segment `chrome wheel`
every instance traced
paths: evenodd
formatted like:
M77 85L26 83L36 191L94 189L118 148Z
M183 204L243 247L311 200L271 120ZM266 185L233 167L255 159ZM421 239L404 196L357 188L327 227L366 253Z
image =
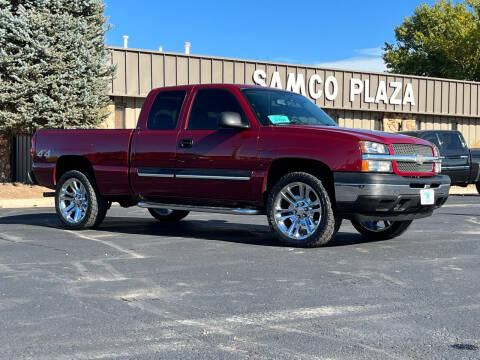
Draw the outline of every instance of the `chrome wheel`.
M381 221L367 221L359 223L365 228L370 231L375 232L382 232L387 230L392 226L394 222L390 221L383 220Z
M274 202L274 217L276 225L283 234L293 240L301 240L306 238L313 234L317 229L322 219L322 206L320 198L316 191L310 186L302 182L294 182L284 186L276 196Z
M68 222L73 224L77 224L83 221L87 213L88 206L87 192L85 186L81 182L81 181L75 178L69 178L63 185L60 190L59 201L59 207L63 218Z

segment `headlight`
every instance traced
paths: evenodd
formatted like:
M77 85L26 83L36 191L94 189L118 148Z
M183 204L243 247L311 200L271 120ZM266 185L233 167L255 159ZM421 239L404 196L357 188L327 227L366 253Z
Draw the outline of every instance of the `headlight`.
M383 160L368 160L362 159L362 172L380 172L391 173L393 170L391 161ZM387 145L380 143L368 141L360 141L359 144L362 154L380 154L389 155L389 151Z
M375 142L367 141L360 141L359 143L363 154L389 154L389 152L388 147L384 144Z

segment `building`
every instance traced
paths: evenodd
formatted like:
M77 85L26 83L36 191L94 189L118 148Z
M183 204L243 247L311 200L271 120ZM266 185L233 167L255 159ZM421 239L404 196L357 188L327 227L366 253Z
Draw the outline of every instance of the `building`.
M152 88L177 85L204 83L236 83L255 84L280 88L303 93L332 116L340 126L376 130L391 131L418 129L456 129L461 131L470 147L480 147L480 83L436 78L322 68L311 66L197 55L186 53L178 53L111 47L111 62L117 66L116 76L112 81L109 93L112 99L111 114L104 124L104 128L134 128L143 102L147 94Z
M125 47L110 47L111 57L109 61L117 67L116 75L110 85L109 94L112 100L109 117L103 124L103 128L134 128L146 95L152 88L177 85L204 83L239 83L265 85L303 93L332 116L340 126L393 132L400 130L425 129L456 129L462 132L470 147L480 147L480 83L436 78L322 68L310 66L198 55L190 55L189 50L190 44L186 43L186 53L177 53L127 48L127 40L124 36ZM11 163L13 181L26 181L26 176L31 167L29 136L16 136Z

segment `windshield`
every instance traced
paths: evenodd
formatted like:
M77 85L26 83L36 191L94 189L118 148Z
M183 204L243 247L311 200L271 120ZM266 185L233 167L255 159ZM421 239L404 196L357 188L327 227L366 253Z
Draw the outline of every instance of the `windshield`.
M337 126L337 124L321 109L305 97L301 95L291 92L263 89L241 89L252 110L261 124L266 126L275 125L289 125L293 124L310 125Z

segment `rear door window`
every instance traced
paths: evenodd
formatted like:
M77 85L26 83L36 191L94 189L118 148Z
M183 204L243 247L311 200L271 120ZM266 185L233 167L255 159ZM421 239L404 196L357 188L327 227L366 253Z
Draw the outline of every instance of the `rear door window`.
M148 116L147 127L150 130L168 130L175 129L177 124L186 93L186 91L167 91L158 93L152 105Z

